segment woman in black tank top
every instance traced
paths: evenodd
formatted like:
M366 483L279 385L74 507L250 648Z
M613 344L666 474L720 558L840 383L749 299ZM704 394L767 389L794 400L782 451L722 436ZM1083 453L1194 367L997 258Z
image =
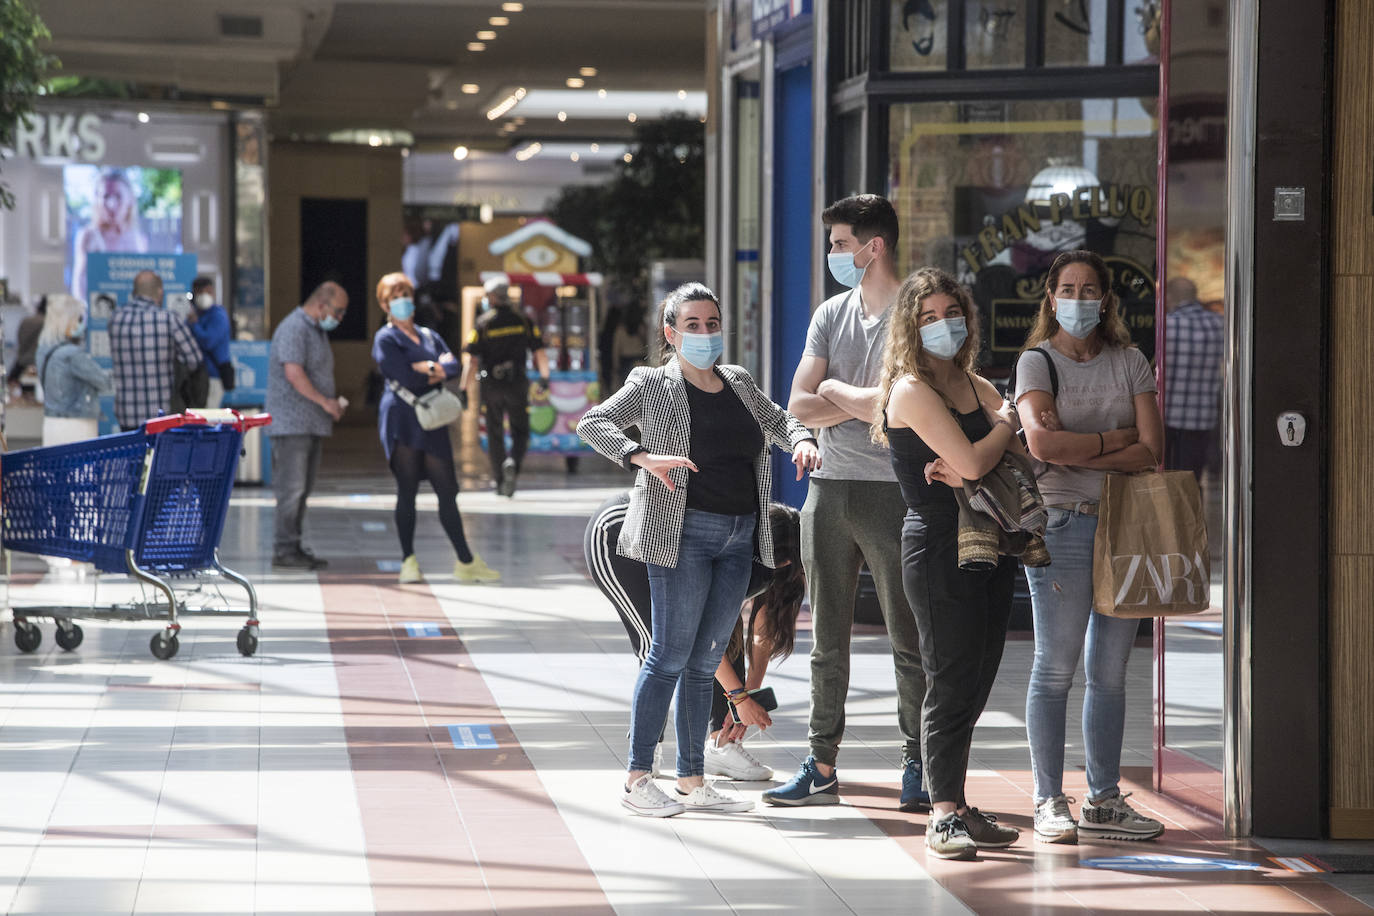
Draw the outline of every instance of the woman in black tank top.
M907 506L902 539L904 589L916 619L927 688L922 710L921 741L925 783L930 793L932 809L925 837L930 853L943 858L974 859L979 847L1004 847L1016 842L1019 832L969 806L963 791L974 726L986 703L1000 663L1010 612L1015 561L1004 556L993 570L963 570L958 565L958 503L953 489L988 474L1017 442L1012 425L1015 416L992 385L971 372L979 345L977 313L969 293L944 271L926 267L907 277L892 308L880 387L883 410L874 425L874 440L889 443L893 466Z

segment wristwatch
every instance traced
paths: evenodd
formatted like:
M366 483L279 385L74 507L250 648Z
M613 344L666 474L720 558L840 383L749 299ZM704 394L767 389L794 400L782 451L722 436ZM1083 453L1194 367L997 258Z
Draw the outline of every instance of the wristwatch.
M431 360L428 363L428 371L432 374L436 369L436 365L435 361Z

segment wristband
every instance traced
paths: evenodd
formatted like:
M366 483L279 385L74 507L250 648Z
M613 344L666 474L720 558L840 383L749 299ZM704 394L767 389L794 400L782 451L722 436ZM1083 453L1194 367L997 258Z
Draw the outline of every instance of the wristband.
M1102 433L1098 431L1097 435L1099 436L1099 451L1097 456L1099 457L1104 454L1105 448L1105 441Z

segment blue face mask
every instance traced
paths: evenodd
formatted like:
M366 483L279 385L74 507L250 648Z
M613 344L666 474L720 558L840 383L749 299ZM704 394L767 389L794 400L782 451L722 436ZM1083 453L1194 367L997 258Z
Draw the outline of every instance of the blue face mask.
M86 317L83 315L78 321L71 333L70 338L74 340L80 340L84 337L86 330Z
M413 300L407 297L402 297L391 300L389 304L389 312L391 317L401 320L406 320L411 318L414 314L415 308Z
M920 332L923 349L936 358L947 360L954 357L967 339L966 321L964 317L953 317L920 326Z
M1101 300L1082 300L1058 298L1055 301L1055 316L1061 328L1076 339L1084 339L1099 325L1101 318Z
M324 332L329 332L337 328L340 322L339 319L331 314L327 314L319 320L319 326Z
M696 368L704 370L710 369L723 353L723 336L721 332L710 334L699 334L679 332L680 341L677 347L680 356Z
M833 252L827 255L827 264L832 277L839 283L848 288L858 287L868 266L859 269L855 264L855 255L859 252ZM858 250L862 251L867 244Z

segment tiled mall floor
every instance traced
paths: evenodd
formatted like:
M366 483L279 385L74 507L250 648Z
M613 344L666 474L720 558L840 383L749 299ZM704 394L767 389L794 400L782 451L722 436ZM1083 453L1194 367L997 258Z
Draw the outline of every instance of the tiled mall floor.
M0 765L8 789L0 799L0 904L10 913L573 913L774 912L778 913L1367 912L1365 905L1316 876L1282 870L1255 844L1226 842L1217 826L1150 792L1149 649L1133 658L1126 761L1139 804L1170 827L1159 843L1047 847L1031 841L1023 707L1031 643L1013 640L976 740L969 798L1027 832L1022 843L969 864L926 860L922 844L925 817L896 811L899 761L890 659L881 632L859 628L841 773L846 805L808 809L757 808L744 815L637 819L617 805L634 662L618 620L585 575L580 544L586 517L624 478L591 457L572 478L554 461L539 462L513 501L469 485L460 500L473 544L507 578L495 587L459 586L430 500L422 505L418 550L428 583L399 587L388 477L361 472L367 461L329 462L306 522L315 550L332 561L325 573L281 575L266 564L272 512L269 491L239 488L222 543L223 560L258 584L263 643L251 659L235 651L236 619L187 618L176 658L157 662L147 649L155 624L89 623L77 652L56 649L49 622L37 653L19 654L6 623L0 648ZM809 633L802 633L797 652L768 675L782 703L772 731L751 741L753 752L785 778L805 754ZM16 555L9 590L11 604L91 602L91 583L33 557ZM1166 853L1251 862L1249 870L1144 873L1086 867L1087 858ZM104 577L98 600L119 600L130 588L119 577ZM1070 793L1082 797L1081 752L1074 746ZM755 799L765 784L736 784L739 793Z

